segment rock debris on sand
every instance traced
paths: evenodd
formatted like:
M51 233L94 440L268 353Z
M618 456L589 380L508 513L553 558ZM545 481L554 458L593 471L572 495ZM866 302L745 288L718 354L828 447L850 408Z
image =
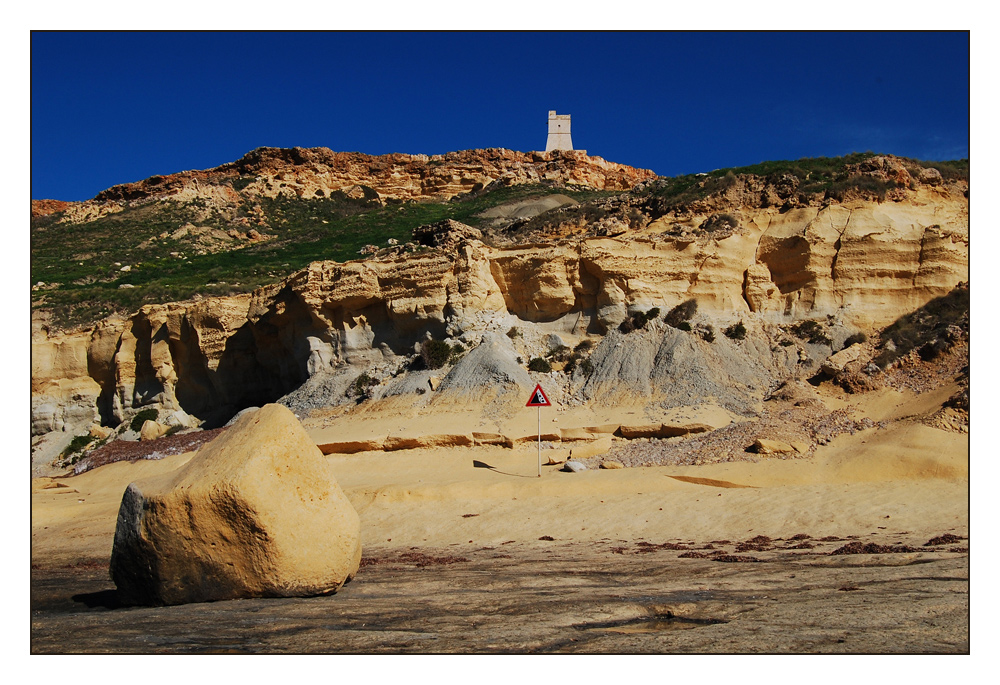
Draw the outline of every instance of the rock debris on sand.
M867 418L855 419L845 409L827 413L814 406L766 409L758 419L731 424L710 432L686 437L665 439L642 438L616 444L611 450L610 458L628 467L648 466L691 465L740 461L759 461L763 459L782 459L807 457L813 453L815 444L825 444L841 433L852 434L875 426L884 427L884 422L876 423ZM767 456L748 451L760 439L778 440L807 447L803 452L796 451ZM603 459L596 457L580 461L595 469Z
M160 459L166 456L180 454L196 450L223 433L227 428L214 429L163 437L150 441L139 442L120 440L113 441L91 452L74 466L74 473L79 474L106 464L122 461L131 462L144 459Z

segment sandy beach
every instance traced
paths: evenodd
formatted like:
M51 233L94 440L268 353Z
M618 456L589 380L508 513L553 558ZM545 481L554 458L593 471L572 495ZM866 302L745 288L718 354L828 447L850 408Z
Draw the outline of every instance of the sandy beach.
M361 517L364 556L358 576L335 596L310 600L328 609L351 606L374 587L392 588L396 600L374 599L375 605L396 605L401 597L427 606L427 615L412 614L408 620L421 624L432 615L455 622L456 599L430 598L427 577L478 593L494 568L530 584L561 569L594 574L606 593L619 573L634 574L646 597L681 592L713 592L724 586L752 597L763 586L779 590L791 577L838 586L827 600L812 598L800 607L803 622L814 612L830 612L837 603L878 601L881 592L900 591L887 576L914 565L935 564L942 572L906 575L945 578L931 594L948 616L945 636L936 618L910 616L911 609L894 603L909 637L888 628L881 649L869 643L814 642L817 651L968 651L969 447L967 434L933 428L912 417L935 397L888 391L854 400L853 408L890 421L881 427L840 435L804 459L757 458L740 462L568 472L546 465L537 477L538 443L527 440L510 447L491 445L405 449L327 455L342 488ZM152 460L109 464L77 476L32 480L32 561L36 607L58 600L81 610L81 596L106 610L115 606L107 568L121 494L130 481L176 469L191 458L191 453ZM625 612L589 614L591 602L565 602L554 612L572 626L603 617L604 623L688 614L699 635L729 630L725 648L700 640L686 643L689 651L796 651L787 640L756 642L733 630L739 597L723 603L705 601L634 601ZM554 651L548 638L515 639L513 627L499 622L489 648L442 634L439 642L416 641L400 651ZM405 431L407 422L444 434L462 432L476 417L457 413L436 424L421 417L389 411L352 422L340 435ZM603 632L601 642L579 645L571 641L555 650L629 652L665 649L663 643L621 641L633 632ZM66 628L67 612L33 612L33 643L41 652L53 647L43 635ZM559 412L562 426L619 421L632 409L589 410ZM103 617L149 611L161 617L248 605L238 602L216 602L209 608L116 609ZM390 651L393 643L367 633L340 646L352 652ZM317 445L336 433L338 420L327 417L304 422ZM493 429L530 434L537 413L529 409ZM723 420L716 407L682 412L689 419ZM853 542L875 545L875 553L832 554ZM340 649L329 635L301 650ZM566 443L546 443L542 458L567 453ZM266 639L251 651L297 651ZM785 586L781 591L794 606L807 596ZM714 556L761 563L720 564ZM846 400L830 395L827 406L840 406ZM488 602L479 609L495 623ZM845 575L845 569L863 569L862 576ZM925 545L943 535L953 542ZM865 594L837 590L865 587Z

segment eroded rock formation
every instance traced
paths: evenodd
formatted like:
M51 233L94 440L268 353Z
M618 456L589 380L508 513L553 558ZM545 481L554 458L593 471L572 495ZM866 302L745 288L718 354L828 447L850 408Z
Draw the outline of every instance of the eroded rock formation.
M293 392L342 400L353 378L374 365L393 366L383 397L423 390L455 390L455 378L396 376L426 337L491 341L520 323L537 334L604 335L637 314L655 307L664 312L687 300L696 301L703 332L744 320L751 328L831 317L862 332L884 326L968 281L968 181L943 180L939 171L882 155L847 165L845 180L826 193L804 192L801 179L789 173L770 175L734 174L697 181L704 192L682 201L656 192L671 180L578 152L524 153L498 149L464 151L436 156L395 154L378 157L326 150L261 148L230 164L114 186L87 203L32 202L33 216L62 212L61 221L77 221L121 210L121 203L169 198L222 207L256 196L323 197L335 191L372 201L442 199L491 185L541 182L633 191L597 199L586 208L569 199L534 198L492 208L493 223L480 229L450 220L415 229L414 238L430 250L373 248L373 258L349 262L317 261L282 281L245 295L145 306L128 318L110 318L86 330L61 335L36 324L32 336L32 433L87 430L93 422L115 426L143 407L158 407L164 416L182 410L208 427L221 425L244 407L265 405ZM587 384L587 397L614 392L613 385L635 375L640 391L677 368L660 362L682 363L691 341L667 336L659 354L599 367ZM794 349L770 351L761 337L759 355L772 380L801 361Z
M635 311L656 306L665 311L687 299L696 299L699 311L725 324L743 318L782 323L834 315L862 330L885 325L968 280L968 203L929 189L914 193L909 201L880 204L863 202L788 210L760 209L739 213L739 228L720 235L675 236L662 220L615 239L596 237L517 247L490 247L474 239L427 252L343 263L318 261L280 283L242 296L144 307L127 320L109 320L88 331L49 338L44 328L36 331L33 348L33 432L57 431L72 421L117 423L139 406L157 405L168 411L180 409L219 426L241 407L263 405L297 388L310 377L346 364L359 367L409 353L428 335L439 338L474 330L505 332L512 315L523 322L556 323L577 334L607 332ZM694 226L706 217L691 217Z

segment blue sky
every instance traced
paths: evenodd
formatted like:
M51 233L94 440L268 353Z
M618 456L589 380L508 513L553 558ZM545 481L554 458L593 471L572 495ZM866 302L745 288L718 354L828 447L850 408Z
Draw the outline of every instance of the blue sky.
M526 151L544 148L548 110L571 114L574 146L606 159L673 175L780 159L836 155L868 150L931 160L969 157L969 34L922 32L750 32L388 33L34 32L31 37L31 197L84 201L111 185L189 169L202 169L232 161L258 146L325 146L337 151L439 153L470 148L501 147Z

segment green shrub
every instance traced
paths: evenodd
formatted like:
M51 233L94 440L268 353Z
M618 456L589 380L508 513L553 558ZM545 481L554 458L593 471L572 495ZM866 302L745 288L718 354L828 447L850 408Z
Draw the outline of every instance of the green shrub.
M901 187L901 184L894 180L887 181L870 176L862 175L854 175L831 183L826 191L826 197L834 199L839 202L849 197L852 193L857 194L866 199L873 199L884 203L888 190Z
M64 460L70 455L81 451L93 442L96 439L88 434L74 437L68 446L63 451L60 458Z
M805 339L820 330L820 324L814 320L809 320L807 321L803 321L791 327L792 332L798 337Z
M728 327L724 330L724 334L731 339L736 340L742 340L746 338L747 331L742 321Z
M521 337L521 334L518 328L515 326L509 329L506 334L508 338L512 339L512 340L518 337Z
M552 371L551 365L547 360L539 357L535 357L530 360L528 364L528 370L543 373L548 373Z
M630 317L625 319L619 327L620 331L626 334L634 330L644 329L648 322L657 318L660 312L659 308L653 308L645 312L637 312Z
M681 303L674 307L665 315L664 320L667 324L675 328L680 328L680 324L688 321L693 317L697 310L697 303L695 299L690 299Z
M584 375L588 377L593 373L594 369L593 363L589 359L585 359L580 362L579 366Z
M133 431L137 432L141 430L143 424L148 420L156 422L158 415L158 410L154 408L150 408L141 411L134 416L129 425L129 428Z
M650 316L650 314L647 310L647 312L638 312L632 317L635 324L636 329L643 329L649 321L654 319L655 317Z
M691 331L692 327L690 323L686 321L682 321L675 327L678 329L684 331Z
M788 347L794 345L794 342L788 339L784 339L779 342L780 346L784 347Z
M452 353L452 348L445 342L431 339L433 340L426 340L421 346L421 357L426 368L429 369L435 369L440 368L447 363Z
M369 388L378 384L378 380L370 376L366 373L363 373L354 380L349 389L349 394L355 397L362 398L367 398L369 394Z
M791 328L792 332L798 337L807 341L812 344L832 345L832 341L825 333L820 323L816 321L810 320L801 322Z
M713 327L707 324L704 329L700 332L703 339L707 342L711 343L715 341L715 331Z
M579 354L584 353L588 351L593 347L594 343L589 339L585 339L579 343L574 347L574 353Z
M570 348L565 345L560 345L552 350L545 356L552 361L567 361L570 357Z

